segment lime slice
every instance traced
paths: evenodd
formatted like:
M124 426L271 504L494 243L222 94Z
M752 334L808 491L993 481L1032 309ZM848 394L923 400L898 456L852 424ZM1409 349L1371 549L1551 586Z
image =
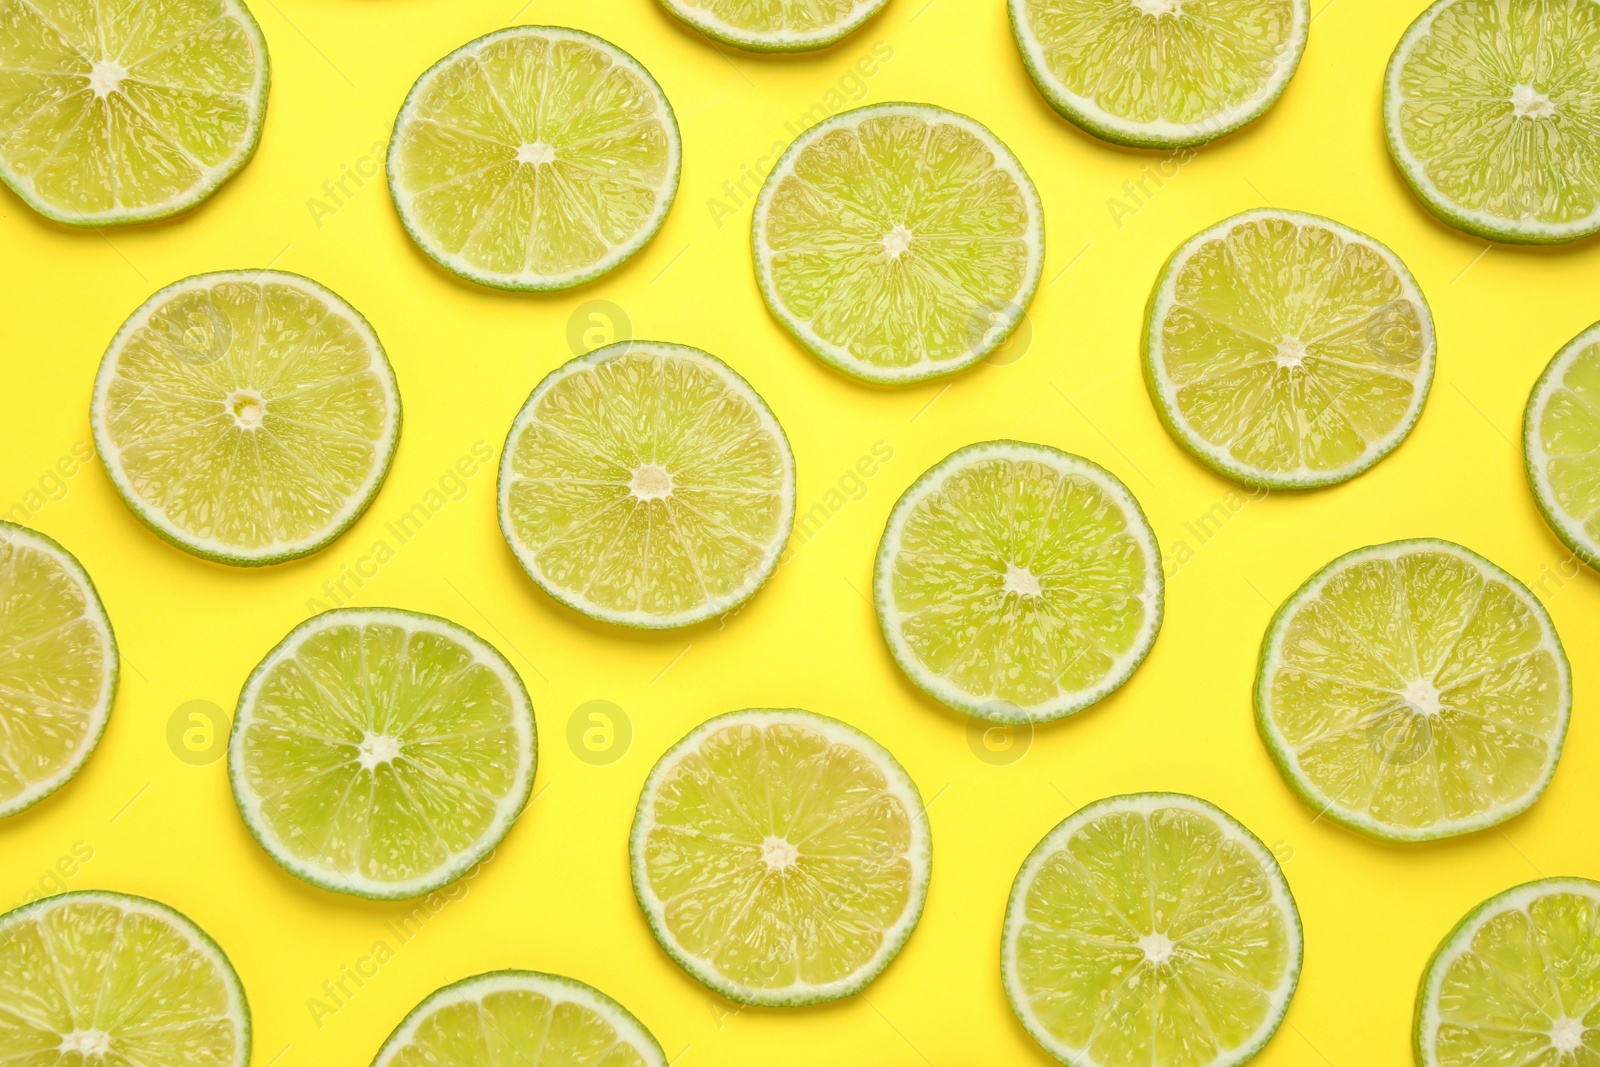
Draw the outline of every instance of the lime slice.
M1249 486L1274 489L1316 488L1345 481L1367 470L1401 443L1419 418L1434 374L1435 340L1431 313L1406 266L1381 243L1329 220L1296 212L1257 210L1232 217L1191 238L1170 257L1150 297L1144 341L1145 381L1162 422L1180 445L1218 473Z
M1060 114L1090 134L1117 144L1148 148L1182 148L1204 144L1232 132L1261 116L1279 99L1298 66L1306 44L1310 17L1308 0L1206 0L1203 4L1178 0L1009 0L1010 22L1025 66L1040 92Z
M0 819L30 808L73 778L87 762L105 730L117 688L119 657L110 623L90 576L65 548L41 533L0 520Z
M1040 722L1065 717L1099 701L1124 684L1148 654L1163 618L1163 578L1156 538L1133 495L1114 475L1088 460L1042 445L996 440L963 447L928 471L906 491L892 512L879 547L875 571L875 601L882 628L895 661L916 684L938 700L969 715L1000 722Z
M784 432L762 398L731 368L706 352L680 345L639 341L609 345L556 369L536 387L512 425L502 457L498 486L500 524L506 540L529 575L547 594L586 616L624 626L656 629L685 626L723 614L750 598L775 569L792 527L795 502L794 460Z
M1035 188L1011 151L983 126L965 116L927 105L898 103L862 107L827 119L798 136L767 178L753 212L753 242L758 283L776 319L819 359L850 376L874 383L903 384L951 374L970 366L1001 345L1019 322L1038 285L1044 253L1043 213Z
M213 561L244 566L272 564L312 554L332 542L362 514L377 494L394 455L401 419L400 397L387 357L367 321L340 297L310 279L278 271L230 271L189 277L156 293L128 319L111 343L97 375L91 413L96 446L113 485L135 516L176 547Z
M519 676L500 653L468 630L447 620L399 609L375 608L326 611L295 628L254 670L242 691L230 738L229 772L240 814L263 848L287 871L321 888L377 899L418 897L458 879L498 845L527 802L536 768L536 731L530 703Z
M0 179L35 211L57 222L85 226L119 225L167 218L195 207L244 166L258 146L267 100L269 68L265 39L248 9L238 0L174 0L158 5L92 0L23 0L0 9Z
M1600 1058L1600 883L1582 878L1549 878L1521 885L1493 897L1468 913L1438 947L1422 978L1417 999L1414 1033L1416 1060L1420 1067L1589 1067Z
M899 953L921 916L930 874L930 841L920 793L888 751L846 723L804 711L752 709L715 717L694 730L661 758L644 785L630 840L634 891L660 944L685 970L716 992L740 1003L768 1006L807 1005L851 996L866 987Z
M634 58L611 43L572 29L522 26L499 31L463 45L425 72L412 88L397 119L388 154L389 185L404 227L425 253L450 272L486 286L512 290L555 290L579 285L614 269L645 245L661 227L678 187L681 147L676 120L660 86Z
M412 1010L381 1047L372 1067L568 1067L667 1067L667 1059L654 1037L627 1009L598 990L570 978L528 971L506 970L481 974L438 989Z
M1384 119L1390 153L1403 177L1425 206L1448 225L1489 240L1519 243L1556 243L1577 240L1600 230L1600 85L1592 73L1600 53L1600 7L1591 0L1438 0L1412 23L1389 61L1384 87Z
M746 50L760 52L798 52L824 48L842 39L884 8L888 0L661 0L673 15L712 39Z
M244 991L230 962L217 944L185 916L154 901L115 892L66 892L0 915L0 1042L5 1063L36 1067L198 1065L209 1067L246 1067L250 1059L251 1021Z
M1294 791L1319 814L1378 839L1420 841L1464 834L1503 822L1532 806L1553 776L1573 702L1568 662L1548 614L1524 585L1486 559L1447 540L1419 539L1357 549L1335 560L1309 580L1279 609L1263 642L1255 696L1258 728L1272 756Z
M1181 794L1147 793L1113 797L1091 803L1056 826L1027 857L1012 887L1002 936L1001 969L1007 997L1026 1030L1049 1054L1072 1067L1232 1067L1250 1059L1264 1047L1281 1024L1297 985L1303 954L1302 927L1293 898L1275 858L1247 828L1207 801Z
M1596 323L1562 348L1551 361L1531 392L1525 412L1523 434L1526 471L1537 505L1550 527L1577 557L1592 567L1600 567L1600 323Z

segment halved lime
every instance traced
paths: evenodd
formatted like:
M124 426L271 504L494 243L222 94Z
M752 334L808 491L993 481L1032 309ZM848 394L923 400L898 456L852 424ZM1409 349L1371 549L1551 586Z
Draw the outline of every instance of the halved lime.
M1025 65L1039 91L1060 114L1094 136L1118 144L1148 148L1182 148L1204 144L1232 132L1261 116L1278 100L1298 66L1306 44L1310 19L1309 0L1015 0L1009 0L1010 22Z
M1005 341L1020 320L1037 287L1044 254L1043 212L1034 186L1013 153L988 130L970 118L929 105L896 103L867 106L831 117L801 134L777 163L762 188L753 213L753 244L758 283L773 316L815 356L849 376L875 383L904 384L955 373L979 361Z
M1492 897L1468 913L1442 942L1429 963L1419 984L1414 1027L1414 1045L1418 1067L1586 1067L1600 1061L1600 883L1583 878L1549 878L1521 885Z
M1555 772L1573 699L1567 658L1545 609L1520 581L1477 554L1445 540L1417 539L1361 548L1338 558L1311 578L1279 609L1263 642L1255 696L1258 730L1291 788L1319 814L1375 838L1393 841L1423 841L1467 833L1506 821L1533 805Z
M1548 525L1577 557L1592 567L1600 567L1600 322L1582 332L1555 355L1531 391L1524 414L1523 439L1526 472L1537 504Z
M118 893L95 891L63 893L0 915L0 1045L5 1063L35 1067L203 1065L207 1067L246 1067L250 1060L251 1022L246 996L234 969L220 947L185 916L158 902Z
M404 228L424 252L450 272L483 285L512 290L555 290L580 285L615 268L645 245L661 226L677 190L681 151L678 127L665 95L646 69L619 47L578 30L521 25L484 36L452 52L419 77L398 115L388 153L388 182Z
M91 579L76 558L53 539L21 526L0 520L0 819L30 808L73 778L89 760L106 727L117 689L119 657L110 622Z
M626 1008L599 991L573 979L530 971L503 970L478 975L440 988L414 1008L380 1048L372 1067L577 1067L667 1067L667 1059L654 1037Z
M246 824L265 850L288 872L322 888L375 899L417 897L448 884L474 866L500 842L527 802L536 769L536 729L529 700L518 674L498 651L471 632L448 620L396 608L325 611L296 627L255 669L242 690L230 737L229 771L236 800Z
M1163 576L1156 538L1133 495L1114 475L1086 459L1042 445L998 440L960 448L923 475L903 495L890 516L877 553L874 602L890 651L907 676L934 698L966 714L1001 722L1040 722L1065 717L1096 703L1124 684L1148 654L1160 627L1163 607Z
M518 560L536 584L553 598L586 615L614 624L653 629L685 626L720 615L747 600L770 576L789 537L795 506L794 460L783 430L761 397L731 368L706 352L680 345L636 340L609 345L558 367L535 388L511 427L502 456L498 485L500 526Z
M759 52L799 52L827 47L853 32L885 6L889 0L661 0L673 15L712 39L744 49Z
M80 226L118 225L167 218L196 206L245 165L257 148L267 103L269 67L265 38L241 0L170 0L159 5L92 0L25 0L0 8L0 179L34 210L55 221Z
M1149 299L1143 348L1146 383L1160 419L1179 444L1218 473L1249 486L1276 489L1316 488L1343 482L1368 469L1399 445L1418 420L1434 375L1435 339L1431 314L1419 288L1402 262L1380 242L1327 219L1301 213L1262 209L1236 215L1192 237L1170 257Z
M354 308L322 285L294 274L267 270L218 272L186 278L156 293L128 318L104 355L95 384L91 418L97 449L114 487L135 516L176 547L216 562L245 566L277 563L314 553L332 542L366 510L382 484L394 455L401 419L400 397L390 364L372 328Z
M805 711L751 709L715 717L698 727L660 758L643 788L629 843L635 893L660 944L685 970L717 993L744 1004L793 1007L848 997L868 986L900 951L920 919L930 875L931 850L925 812L916 785L885 748L846 723Z
M1207 801L1181 794L1149 793L1112 797L1089 804L1055 827L1026 858L1011 890L1002 938L1001 967L1006 995L1027 1032L1052 1056L1073 1067L1235 1067L1256 1055L1279 1028L1297 985L1303 954L1302 928L1293 897L1274 856L1247 828Z
M1600 7L1591 0L1437 0L1412 23L1389 60L1382 108L1390 153L1408 185L1428 209L1449 225L1488 240L1517 243L1561 243L1600 232L1600 85L1593 73L1600 56Z

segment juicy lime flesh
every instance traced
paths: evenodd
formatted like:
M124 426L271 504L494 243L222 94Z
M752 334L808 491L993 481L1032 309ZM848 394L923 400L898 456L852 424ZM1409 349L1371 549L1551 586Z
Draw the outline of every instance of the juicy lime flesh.
M675 0L676 5L694 15L755 35L780 35L809 34L825 31L848 20L862 8L861 0Z
M1550 392L1536 430L1544 454L1542 474L1547 481L1557 507L1580 526L1591 542L1600 540L1600 343L1587 345L1574 356Z
M1600 211L1600 85L1593 76L1593 57L1600 52L1600 8L1588 0L1460 0L1439 12L1428 32L1414 43L1399 72L1399 136L1429 180L1449 202L1502 219L1552 225L1576 223Z
M1177 268L1171 305L1160 324L1160 372L1170 383L1179 416L1202 441L1225 452L1238 464L1270 473L1327 472L1358 462L1381 440L1401 427L1424 379L1426 342L1422 308L1407 295L1399 274L1375 249L1317 225L1267 218L1243 222L1197 247Z
M653 825L642 846L649 888L664 904L664 923L681 948L730 983L763 991L846 980L876 957L889 931L913 904L912 815L876 763L860 750L801 724L734 724L710 733L665 776L652 800Z
M490 992L480 998L457 1001L437 1008L422 1020L409 1041L389 1059L386 1067L435 1067L441 1063L464 1067L562 1067L581 1064L597 1067L645 1067L647 1060L621 1036L611 1022L590 1007L572 1001L558 1000L535 990L515 989Z
M1274 896L1272 880L1252 851L1220 830L1212 818L1184 808L1158 808L1148 813L1121 810L1092 818L1045 860L1022 900L1023 918L1015 940L1015 969L1028 1006L1047 1033L1101 1067L1200 1067L1248 1044L1278 1010L1279 991L1295 962L1293 930Z
M0 157L37 200L60 212L90 215L151 208L193 195L252 138L258 82L265 59L243 21L224 0L170 0L157 4L30 0L0 9Z
M1320 594L1300 605L1286 625L1279 644L1281 658L1269 679L1271 718L1307 780L1336 805L1392 827L1415 830L1478 817L1515 802L1539 788L1560 729L1563 695L1560 665L1531 606L1504 582L1455 554L1424 549L1356 562L1332 575Z

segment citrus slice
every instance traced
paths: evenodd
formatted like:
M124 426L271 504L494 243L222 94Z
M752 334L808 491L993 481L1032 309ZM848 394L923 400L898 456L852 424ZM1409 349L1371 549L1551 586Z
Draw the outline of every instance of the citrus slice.
M678 188L681 148L675 117L659 85L633 57L609 42L570 28L518 26L487 35L457 49L423 74L411 90L396 121L388 156L388 180L402 223L420 248L449 272L487 286L512 290L555 290L579 285L614 269L645 245L661 226Z
M519 676L499 652L465 628L441 618L390 608L329 610L297 626L255 669L242 690L230 740L229 773L242 818L265 850L288 872L322 888L380 900L416 897L449 884L485 857L501 841L527 802L536 768L536 731L530 703Z
M1343 482L1367 470L1399 445L1418 420L1432 381L1435 355L1434 327L1427 304L1405 265L1381 243L1327 219L1295 212L1258 210L1232 217L1192 237L1170 257L1150 297L1143 345L1146 383L1160 419L1178 443L1214 471L1248 486L1273 489L1315 488Z
M206 1065L210 1067L246 1067L250 1060L251 1022L244 990L229 960L215 942L186 917L158 902L118 893L94 891L58 894L0 916L0 1043L8 1063L32 1065Z
M1531 392L1525 412L1523 434L1526 471L1537 505L1549 526L1577 557L1592 567L1600 567L1600 323L1596 323L1562 348L1550 362Z
M884 8L888 0L662 0L673 15L710 38L746 50L760 52L797 52L824 48L842 39Z
M105 730L117 688L119 657L110 623L90 576L65 548L41 533L0 520L0 819L31 807L73 778L87 762Z
M1384 120L1390 153L1405 180L1426 207L1450 226L1495 242L1559 244L1600 232L1600 87L1592 72L1600 57L1600 7L1591 0L1438 0L1412 22L1389 61L1384 88Z
M1505 821L1533 805L1555 772L1573 701L1568 662L1547 612L1523 584L1487 560L1450 541L1419 539L1361 548L1338 558L1311 578L1279 609L1263 642L1255 696L1257 725L1272 757L1295 792L1319 814L1370 836L1389 841L1422 841L1468 833Z
M422 1001L393 1032L374 1059L372 1067L486 1067L582 1065L586 1067L667 1067L667 1058L650 1032L624 1007L596 989L570 978L528 971L505 970L478 975L441 988Z
M877 553L874 602L892 656L913 682L938 700L969 715L1000 722L1031 723L1061 718L1094 704L1124 684L1147 655L1159 630L1163 607L1163 578L1156 538L1133 495L1114 475L1088 460L1042 445L997 440L961 448L921 476L903 495L890 516Z
M1201 4L1179 0L1009 0L1010 22L1026 69L1042 95L1064 117L1092 135L1117 144L1147 148L1183 148L1204 144L1234 131L1261 116L1278 100L1297 68L1306 44L1310 19L1308 0L1210 0Z
M257 148L267 103L269 67L266 43L252 15L240 0L174 0L155 6L98 0L29 0L7 4L0 14L0 179L34 210L55 221L80 226L118 225L167 218L195 207L244 166Z
M189 277L156 293L127 320L104 355L95 384L91 418L97 448L114 487L133 513L163 539L202 558L243 567L277 563L314 553L332 542L366 510L382 484L394 455L401 419L400 397L389 361L366 319L340 297L310 279L278 271L228 271Z
M655 629L685 626L720 615L749 599L775 569L794 520L795 464L784 432L762 398L731 368L706 352L675 344L635 341L606 346L557 368L535 388L511 427L502 456L498 485L500 522L505 538L527 573L550 596L587 616L620 625Z
M901 950L921 916L930 874L930 839L920 793L888 751L847 724L805 711L753 709L718 716L698 727L660 758L643 788L629 843L635 894L660 944L685 970L716 992L740 1003L768 1006L806 1005L848 997L868 986Z
M1437 948L1422 978L1418 993L1414 1029L1416 1060L1420 1067L1586 1067L1600 1059L1600 907L1600 883L1580 878L1550 878L1527 883L1492 897L1467 914Z
M833 116L801 134L780 159L763 186L753 213L753 246L759 286L773 316L815 356L849 376L874 383L903 384L955 373L977 362L1005 341L1022 317L1037 287L1044 254L1043 212L1033 184L1012 152L984 127L970 118L929 105L897 103L864 107Z
M1008 999L1027 1032L1052 1056L1073 1067L1231 1067L1253 1058L1278 1030L1297 985L1303 954L1302 927L1293 898L1275 858L1247 828L1207 801L1181 794L1147 793L1113 797L1091 803L1056 826L1027 857L1014 883L1006 912L1001 951L1002 978Z

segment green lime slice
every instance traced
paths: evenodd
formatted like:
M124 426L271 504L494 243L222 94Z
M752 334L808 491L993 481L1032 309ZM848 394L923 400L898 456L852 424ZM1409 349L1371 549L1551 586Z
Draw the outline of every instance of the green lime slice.
M526 805L536 770L536 728L528 696L517 673L499 652L471 632L448 620L396 608L327 611L298 626L256 666L241 694L230 737L229 774L242 818L262 846L286 871L322 888L378 900L422 896L454 881L494 850Z
M659 85L633 57L607 41L570 28L519 26L480 37L444 57L416 81L397 118L388 156L388 181L402 224L420 248L449 272L483 285L510 290L556 290L583 284L615 268L644 246L661 226L677 191L682 147L675 118Z
M1290 787L1319 814L1382 841L1414 842L1465 834L1503 822L1532 806L1554 774L1573 701L1568 661L1546 610L1520 581L1482 557L1450 541L1419 539L1361 548L1338 558L1311 578L1280 607L1263 642L1255 694L1257 728Z
M1405 264L1380 242L1327 219L1301 213L1262 209L1236 215L1194 236L1171 255L1150 296L1143 346L1146 383L1161 420L1179 444L1214 471L1248 486L1273 489L1315 488L1344 482L1370 468L1401 443L1418 420L1432 381L1436 346L1431 313Z
M851 726L807 711L750 709L719 716L702 724L661 757L644 785L629 844L635 893L657 939L673 959L711 990L740 1003L767 1006L803 1006L846 997L865 989L901 950L920 918L929 882L931 853L926 817L917 787L888 751Z
M1414 1028L1415 1061L1422 1067L1587 1067L1600 1061L1600 883L1582 878L1549 878L1521 885L1492 897L1466 915L1439 946L1424 972L1418 991Z
M366 319L337 295L312 280L281 271L222 271L183 279L156 293L128 318L104 355L95 384L90 418L97 448L114 487L135 516L172 544L204 559L241 566L267 565L305 556L328 545L355 522L375 498L393 458L401 423L400 397L389 361Z
M0 9L0 179L35 211L55 221L78 226L120 225L167 218L195 207L243 167L257 148L267 103L269 64L265 40L251 13L240 0L174 0L158 5L92 0L23 0Z
M1523 436L1526 473L1537 504L1548 525L1577 557L1592 567L1600 567L1600 322L1577 336L1555 355L1533 388L1525 410Z
M1051 1056L1073 1067L1234 1067L1256 1056L1279 1028L1297 985L1303 954L1302 926L1292 895L1274 856L1247 828L1207 801L1181 794L1149 793L1113 797L1091 803L1056 826L1027 857L1012 887L1002 936L1001 969L1007 997L1026 1030Z
M528 971L506 970L481 974L440 988L414 1008L380 1048L372 1067L578 1067L667 1067L668 1061L654 1037L627 1009L603 993L574 979Z
M88 573L67 550L44 534L0 520L0 694L0 819L25 811L72 779L88 761L104 733L117 689L119 656L109 619Z
M682 21L714 40L754 52L799 52L825 48L847 36L884 8L889 0L661 0L668 10Z
M920 477L899 500L882 535L875 568L875 604L893 658L912 681L942 703L973 716L1000 722L1033 723L1062 718L1092 705L1122 686L1146 657L1161 627L1164 580L1156 538L1133 495L1114 475L1086 459L1042 445L997 440L961 448Z
M1094 136L1117 144L1147 148L1182 148L1205 144L1236 130L1261 116L1278 100L1297 69L1306 44L1310 19L1309 0L1009 0L1010 21L1025 67L1042 95L1061 115Z
M179 1065L245 1067L250 1061L251 1021L245 994L235 971L220 947L185 916L155 901L118 893L94 891L58 894L0 917L0 1060L23 1067L127 1067Z
M1407 184L1426 207L1448 225L1491 241L1540 244L1569 242L1600 231L1600 87L1592 72L1600 59L1600 7L1591 0L1437 0L1412 23L1389 59L1382 102L1389 151Z
M685 626L721 615L749 599L773 572L790 534L795 508L795 463L783 430L761 397L729 366L703 351L675 344L635 341L612 344L562 365L536 387L513 423L503 452L498 483L500 528L523 568L545 593L586 616L619 625L655 629Z
M753 213L753 247L759 286L772 314L817 358L853 378L880 384L904 384L952 374L978 362L1006 340L1023 316L1037 287L1044 255L1043 212L1035 188L1013 153L988 130L970 118L926 104L894 103L864 107L833 116L801 134L780 159L763 186Z

